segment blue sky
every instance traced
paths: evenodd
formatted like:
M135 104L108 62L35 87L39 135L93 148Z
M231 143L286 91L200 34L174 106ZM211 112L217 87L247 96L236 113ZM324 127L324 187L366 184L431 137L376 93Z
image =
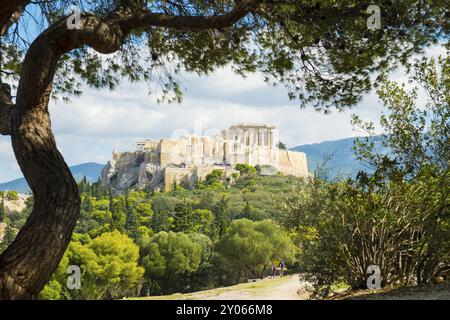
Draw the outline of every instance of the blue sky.
M208 76L202 77L191 75L184 76L182 83L185 88L184 101L180 104L158 104L154 96L149 96L146 84L135 84L123 83L116 91L84 89L83 95L69 103L53 102L50 107L53 128L58 146L69 165L91 162L107 163L113 149L121 151L134 150L136 140L144 138L156 139L178 135L182 132L198 132L207 134L215 130L226 128L235 123L242 122L252 122L272 124L279 128L280 140L286 143L288 147L355 136L362 133L353 131L350 120L352 114L357 114L364 119L377 121L382 109L375 94L371 93L364 97L362 102L353 108L344 112L333 111L330 115L324 115L309 108L300 109L298 103L290 102L283 87L272 87L267 85L260 74L253 74L244 79L232 72L230 68L224 68ZM15 160L8 137L0 136L0 182L8 181L22 176ZM443 47L434 47L428 50L427 55L445 54ZM398 81L405 81L405 74L400 70L392 74L392 78Z

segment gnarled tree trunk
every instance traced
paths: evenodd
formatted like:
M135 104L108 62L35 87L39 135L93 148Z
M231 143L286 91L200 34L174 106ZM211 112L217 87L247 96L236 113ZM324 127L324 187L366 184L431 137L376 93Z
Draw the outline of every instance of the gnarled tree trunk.
M17 105L12 114L12 121L11 134L13 149L20 167L33 192L34 200L34 206L31 215L17 236L15 241L6 249L0 257L0 299L31 299L40 292L56 268L68 244L79 214L80 203L77 185L70 172L62 156L57 149L54 137L51 130L49 114L47 110L48 94L45 94L39 105L28 108Z

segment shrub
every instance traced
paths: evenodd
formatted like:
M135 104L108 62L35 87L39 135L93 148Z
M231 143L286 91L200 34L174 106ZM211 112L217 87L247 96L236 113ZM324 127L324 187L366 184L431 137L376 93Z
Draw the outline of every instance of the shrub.
M256 174L257 171L255 167L251 166L252 165L241 163L243 164L237 164L236 163L235 168L241 175L252 174Z
M239 271L248 277L263 277L266 270L271 267L272 261L280 258L293 263L296 249L291 240L283 229L273 221L269 220L265 220L258 222L254 222L247 219L241 219L233 221L224 236L216 243L216 251L221 256L223 264L233 271Z

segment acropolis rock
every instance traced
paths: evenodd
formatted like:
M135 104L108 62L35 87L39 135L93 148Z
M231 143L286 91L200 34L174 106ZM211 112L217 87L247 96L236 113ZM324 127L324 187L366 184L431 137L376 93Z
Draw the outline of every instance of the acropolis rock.
M197 181L202 180L214 169L222 169L227 177L232 175L236 164L243 163L261 167L261 174L275 174L279 172L300 177L308 177L307 162L305 153L279 149L277 145L278 140L277 131L274 126L262 124L237 124L211 137L188 134L177 139L145 140L137 142L137 150L130 152L121 152L113 151L113 156L102 171L102 182L106 185L112 186L118 192L133 188L144 188L152 190L170 190L175 182L188 188L194 186Z

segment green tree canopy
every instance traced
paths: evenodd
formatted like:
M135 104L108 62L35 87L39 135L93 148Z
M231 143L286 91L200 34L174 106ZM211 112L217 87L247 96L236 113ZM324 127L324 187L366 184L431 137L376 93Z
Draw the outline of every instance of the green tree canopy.
M0 202L0 223L1 223L5 222L6 215L6 211L4 199L2 198Z
M256 174L257 171L256 171L255 167L254 167L251 165L243 163L241 163L235 165L235 169L238 170L241 175L250 174Z
M221 255L223 263L232 269L244 272L247 276L262 277L265 271L269 269L272 263L276 260L282 259L288 262L294 262L296 249L291 240L284 230L278 225L270 220L264 220L256 223L246 219L240 219L232 222L224 237L216 243L216 251Z
M177 288L180 278L194 272L199 268L202 258L203 251L205 247L204 240L205 236L200 235L191 237L185 233L165 232L164 231L151 236L143 237L140 244L141 248L141 263L144 267L146 271L146 278L157 281L163 292L168 293Z
M89 236L74 234L74 239L70 244L52 280L41 293L41 298L47 299L52 298L83 299L121 298L127 295L136 295L138 282L144 274L144 269L138 265L139 253L139 249L130 238L116 230L116 231L104 233L92 240ZM81 289L77 290L69 290L66 286L67 276L67 266L74 265L81 267Z
M448 35L449 27L445 1L424 2L411 0L391 1L340 1L244 0L237 5L232 0L211 2L185 1L117 1L61 0L37 2L22 1L8 3L1 21L2 53L1 69L4 77L18 78L28 49L42 31L55 32L71 4L83 11L82 19L88 23L109 25L123 32L120 39L122 44L119 48L112 37L93 41L86 39L63 54L54 82L53 95L81 94L80 81L94 87L116 87L122 77L135 81L153 81L152 89L174 99L181 99L181 91L175 75L181 69L202 74L231 63L240 74L257 70L266 74L268 81L286 85L291 98L311 103L317 108L342 107L356 103L362 92L367 92L371 86L369 73L382 67L393 67L396 60L402 61L425 45ZM381 16L381 29L372 31L367 28L367 21L371 14L368 10L369 5L379 5ZM103 53L118 51L114 56L102 57L98 52ZM216 19L205 19L204 16L216 16ZM100 47L100 41L111 42ZM94 47L97 51L87 50L88 46Z

